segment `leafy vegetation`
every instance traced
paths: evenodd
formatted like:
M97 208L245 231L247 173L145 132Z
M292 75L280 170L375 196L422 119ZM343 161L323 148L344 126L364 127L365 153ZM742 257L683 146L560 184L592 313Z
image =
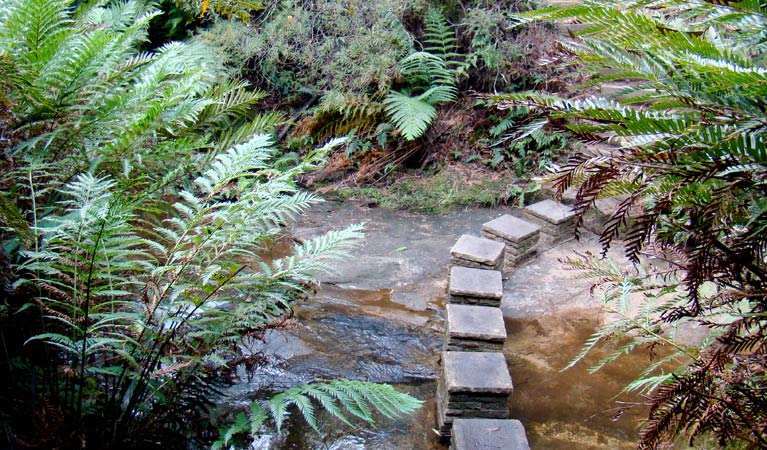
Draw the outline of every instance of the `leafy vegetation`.
M546 75L530 75L530 71L542 66L532 61L539 56L538 42L548 42L543 31L518 41L510 10L528 9L530 5L521 1L502 5L485 2L473 2L440 4L419 0L377 3L354 1L343 3L311 0L265 3L263 9L253 12L252 26L248 27L235 22L217 21L201 35L207 40L220 43L242 63L245 74L255 86L275 94L269 103L292 118L294 123L283 129L289 141L309 143L322 142L334 136L349 136L343 155L335 155L326 171L331 179L345 173L347 182L360 183L383 182L387 176L405 167L442 165L451 159L451 150L442 137L443 130L430 132L429 125L450 120L448 110L459 109L462 115L483 115L484 111L470 106L468 90L501 90L523 85L538 85L547 80ZM485 139L471 139L467 153L491 153ZM525 178L540 168L535 164L513 165ZM468 130L487 134L487 130L475 126L482 120L467 120L459 124ZM496 152L495 158L507 158L508 152ZM512 69L524 59L525 70Z
M548 127L548 120L540 115L534 114L526 107L515 107L506 109L502 117L495 117L497 123L488 130L491 139L490 148L493 156L485 162L492 167L496 168L502 165L512 165L517 176L521 176L526 173L540 173L557 161L562 158L567 143L566 134ZM494 106L494 101L488 103Z
M0 316L3 357L1 362L4 445L52 448L186 448L189 441L206 444L215 438L207 409L221 396L219 389L238 366L258 367L257 355L244 354L239 342L246 336L257 336L290 313L291 307L313 289L312 274L330 270L327 260L344 256L362 236L360 225L316 237L294 247L291 255L272 261L261 259L265 245L281 237L287 225L320 198L297 189L295 177L320 165L328 151L344 141L336 140L282 166L270 131L283 122L282 115L253 111L264 95L236 78L218 57L219 50L203 39L167 43L154 50L146 50L151 22L161 13L143 1L74 3L64 0L12 0L0 11L0 71L2 78L3 151L0 205L0 270L4 295ZM295 403L311 423L313 410L304 402L308 395L343 421L348 413L369 423L373 408L388 416L414 410L420 402L387 386L341 381L291 390L271 401L275 423L280 426L287 405ZM250 433L256 434L266 418L251 421Z
M282 427L289 406L295 405L305 420L315 430L319 430L314 403L318 403L325 411L346 424L351 425L349 418L344 415L344 411L370 425L374 425L373 409L385 417L391 419L398 417L403 413L412 412L420 406L421 402L406 394L398 392L388 385L356 381L338 380L326 383L312 383L290 389L274 397L267 402L268 411L258 403L252 403L249 414L239 413L234 424L226 430L221 439L215 442L212 448L222 448L233 443L238 433L255 434L270 414L274 419L278 430Z
M412 140L422 135L433 120L436 114L435 104L454 102L457 98L457 90L456 86L460 64L456 59L459 55L456 51L458 47L456 43L455 34L446 21L441 11L436 9L430 9L425 16L425 28L424 41L427 46L423 51L412 53L400 62L400 73L410 85L409 92L391 91L383 101L387 112L391 119L407 140Z
M737 441L748 448L767 447L767 427L765 306L767 281L764 199L767 193L765 161L767 72L765 65L767 12L759 2L632 2L588 1L582 6L564 9L547 9L524 16L528 21L576 18L586 25L564 46L594 69L594 83L622 80L627 83L617 99L594 97L572 100L529 92L498 97L506 107L526 107L546 115L552 124L591 144L559 168L555 180L558 192L577 187L575 207L580 220L600 196L622 195L620 204L603 229L601 240L605 252L619 235L624 237L628 259L638 264L649 254L654 264L636 274L625 274L591 258L570 262L598 280L607 304L619 318L589 341L586 350L600 342L628 334L637 338L600 364L606 363L637 346L668 347L670 355L652 364L630 388L650 393L651 409L641 434L640 448L657 448L681 435L691 442L711 433L722 447ZM683 343L670 330L689 322L708 332L700 343ZM631 313L625 304L633 293L643 297L641 310Z

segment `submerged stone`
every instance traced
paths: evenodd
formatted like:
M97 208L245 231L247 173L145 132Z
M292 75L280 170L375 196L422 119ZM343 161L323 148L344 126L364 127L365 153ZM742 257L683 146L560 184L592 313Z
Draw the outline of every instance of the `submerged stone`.
M509 419L504 420L492 419L458 418L453 421L451 444L451 450L495 450L499 449L510 450L531 450L521 421Z

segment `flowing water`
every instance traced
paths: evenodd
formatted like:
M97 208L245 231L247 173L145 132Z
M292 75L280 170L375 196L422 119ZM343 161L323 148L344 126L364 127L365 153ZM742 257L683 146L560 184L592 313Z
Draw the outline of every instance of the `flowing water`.
M297 419L284 432L266 436L252 446L258 449L382 449L447 449L432 431L436 426L434 397L439 353L443 344L445 272L450 245L465 231L476 230L484 222L503 213L496 210L466 211L453 216L435 218L371 210L320 210L307 223L314 232L320 222L329 226L367 219L376 222L361 255L345 267L340 276L326 281L321 290L296 310L295 318L282 328L268 331L263 342L251 342L252 350L264 353L268 363L230 393L234 402L276 392L310 381L343 378L390 383L425 401L419 412L398 420L380 419L378 428L371 430L351 428L320 414L321 431L317 433ZM566 371L561 370L600 324L599 315L589 297L587 284L572 282L571 275L560 269L557 259L578 246L570 244L546 253L507 280L503 307L508 335L504 349L515 389L509 403L512 417L523 421L532 449L575 450L635 448L637 422L647 411L635 405L638 400L613 398L646 361L647 356L634 356L590 376L585 369L605 353ZM421 236L436 236L430 243L424 243Z

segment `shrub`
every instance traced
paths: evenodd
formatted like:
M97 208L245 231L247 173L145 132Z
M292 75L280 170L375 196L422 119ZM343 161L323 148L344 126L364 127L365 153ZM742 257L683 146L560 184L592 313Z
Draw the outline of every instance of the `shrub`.
M307 91L319 96L330 90L357 95L385 93L396 74L397 62L412 50L412 39L402 24L402 18L414 4L410 2L385 1L381 2L338 2L327 0L291 1L276 4L274 11L259 19L253 44L255 51L253 75L256 82L288 97Z

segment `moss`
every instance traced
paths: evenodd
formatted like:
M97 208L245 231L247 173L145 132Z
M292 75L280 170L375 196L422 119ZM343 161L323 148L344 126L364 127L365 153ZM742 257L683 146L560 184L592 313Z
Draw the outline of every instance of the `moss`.
M330 196L340 199L353 199L374 203L382 207L393 209L404 209L432 214L443 214L464 206L495 206L524 200L524 195L539 191L538 185L516 184L514 179L500 177L496 174L468 173L448 169L429 177L401 177L391 184L383 187L368 187L338 188L328 192Z

